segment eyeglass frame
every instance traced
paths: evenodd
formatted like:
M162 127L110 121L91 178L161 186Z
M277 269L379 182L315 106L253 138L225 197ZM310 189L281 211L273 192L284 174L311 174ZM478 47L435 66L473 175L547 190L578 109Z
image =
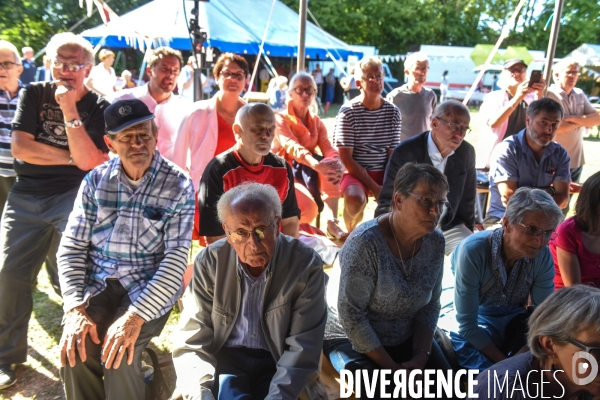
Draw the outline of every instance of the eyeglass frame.
M380 81L384 81L385 77L385 74L381 74L373 75L375 74L370 74L366 76L361 76L361 80L365 80L371 82Z
M277 229L278 222L276 221L268 225L263 225L256 227L252 230L248 231L241 229L235 230L237 231L232 231L227 227L226 235L231 238L231 241L235 244L243 244L248 242L248 240L252 234L255 234L259 241L263 242L261 241L268 239L264 232L268 229L273 229L273 235L275 232L276 227ZM234 233L241 236L239 231L245 231L245 236L244 234L245 239L242 241L237 241L232 237L232 233ZM257 230L262 228L263 230L260 234ZM260 237L262 233L263 237Z
M470 134L471 130L470 126L465 127L459 124L448 121L438 116L437 119L447 124L451 131L457 133L459 128L462 135L463 131L465 135Z
M52 68L57 69L61 71L65 71L65 66L67 67L67 71L73 73L78 72L86 66L89 64L85 63L79 64L75 62L69 62L71 63L61 61L54 59L51 64ZM75 70L71 70L70 66L75 66L76 68ZM60 63L60 66L56 65Z
M543 234L543 238L548 241L556 239L558 236L558 234L555 229L545 231L535 226L530 226L526 225L521 222L517 223L525 228L525 232L529 235L535 237L537 237Z
M247 77L246 73L242 71L242 72L237 73L239 72L234 73L227 71L222 71L219 73L219 77L221 77L224 79L233 79L238 81L242 81L246 79Z
M18 63L7 61L4 62L0 62L0 68L6 70L10 70L15 69L13 68L23 65ZM7 64L11 65L8 69L6 66Z
M431 198L412 193L413 192L406 192L416 198L420 205L425 209L430 210L435 205L438 212L442 213L445 209L450 207L450 202L446 200L442 200L434 202ZM427 204L423 204L424 201Z
M598 360L600 360L600 347L596 347L588 346L582 343L575 339L571 338L567 338L565 341L576 346L577 347L583 350L594 357ZM598 351L597 357L592 351Z
M291 90L294 92L298 95L301 96L305 93L310 96L314 95L317 91L318 90L312 87L306 88L296 87ZM300 92L297 91L300 90ZM310 89L310 93L309 91Z

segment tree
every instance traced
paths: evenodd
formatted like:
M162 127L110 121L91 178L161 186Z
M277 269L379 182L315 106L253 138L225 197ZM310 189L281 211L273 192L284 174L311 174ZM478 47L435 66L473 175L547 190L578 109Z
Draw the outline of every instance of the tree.
M53 35L66 30L86 16L86 10L79 7L79 0L64 0L60 1L42 0L0 0L0 8L2 12L0 16L0 39L8 40L19 48L23 46L30 46L37 50L42 49ZM138 7L151 0L113 0L105 2L119 15ZM103 23L96 11L93 16L85 21L77 28L76 33Z
M520 0L310 0L308 6L325 30L349 43L376 46L382 54L393 54L416 50L422 44L470 46L480 43L494 44L498 38L501 30L508 21ZM600 43L600 2L589 0L565 0L556 56L562 56L584 43ZM514 23L509 37L504 41L503 46L514 45L526 46L531 49L546 50L551 29L543 29L554 9L554 0L529 0ZM292 9L298 10L299 0L281 0Z

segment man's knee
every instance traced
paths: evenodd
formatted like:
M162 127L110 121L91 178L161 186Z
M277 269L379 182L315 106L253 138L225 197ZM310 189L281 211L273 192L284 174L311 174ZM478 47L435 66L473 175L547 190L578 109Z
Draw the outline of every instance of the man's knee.
M361 210L366 206L367 200L367 196L363 188L357 185L350 185L344 192L344 201L345 207L349 207L352 209L356 209Z

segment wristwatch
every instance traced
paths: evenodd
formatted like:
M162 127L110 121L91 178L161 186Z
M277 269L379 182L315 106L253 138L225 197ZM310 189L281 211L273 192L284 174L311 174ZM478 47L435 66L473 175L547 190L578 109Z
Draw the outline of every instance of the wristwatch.
M74 119L70 121L65 121L65 126L69 128L78 128L82 126L82 121L79 119Z

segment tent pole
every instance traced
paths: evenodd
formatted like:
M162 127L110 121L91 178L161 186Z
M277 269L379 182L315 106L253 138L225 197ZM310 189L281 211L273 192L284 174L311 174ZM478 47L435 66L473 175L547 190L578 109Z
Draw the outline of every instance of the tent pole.
M305 63L305 43L306 29L307 7L307 0L300 0L299 15L299 32L297 64L297 72L304 71Z
M546 85L544 91L544 97L545 97L552 78L552 69L556 48L559 33L560 23L563 5L563 0L556 0L549 43L547 53L545 68L545 75Z

